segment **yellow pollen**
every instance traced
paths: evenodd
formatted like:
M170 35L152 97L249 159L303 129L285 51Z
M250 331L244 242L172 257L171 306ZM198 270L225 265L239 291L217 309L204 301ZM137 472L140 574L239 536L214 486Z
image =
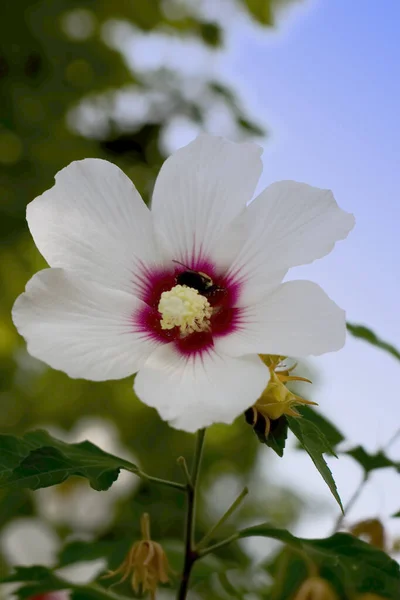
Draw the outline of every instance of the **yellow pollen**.
M182 285L176 285L169 291L163 292L158 306L158 311L162 314L161 325L162 329L171 329L178 326L181 330L182 334L187 335L194 332L199 332L209 330L210 318L212 313L212 309L207 299L199 293L196 289Z

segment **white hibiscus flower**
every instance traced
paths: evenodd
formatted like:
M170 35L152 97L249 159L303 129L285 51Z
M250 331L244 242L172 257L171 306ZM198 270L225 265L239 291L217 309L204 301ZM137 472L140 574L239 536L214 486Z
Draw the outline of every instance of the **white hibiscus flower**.
M13 309L14 322L28 343L28 351L54 368L65 371L70 377L102 380L123 378L137 372L134 389L141 400L154 408L175 427L191 432L216 422L229 423L256 401L269 381L269 371L257 354L316 355L342 348L345 338L345 314L316 284L306 281L281 282L290 267L310 262L330 252L336 241L345 238L354 225L353 216L339 209L331 192L289 181L274 183L249 204L262 169L261 149L252 143L235 144L218 137L203 135L171 156L163 165L155 185L150 212L130 180L114 165L96 158L75 162L57 174L55 186L33 201L27 208L27 219L35 243L52 268L39 272L29 281L25 293L18 298Z

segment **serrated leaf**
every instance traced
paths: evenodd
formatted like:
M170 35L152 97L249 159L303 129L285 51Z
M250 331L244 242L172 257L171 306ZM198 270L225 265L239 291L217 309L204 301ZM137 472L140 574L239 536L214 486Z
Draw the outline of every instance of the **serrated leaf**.
M318 428L325 436L329 443L332 448L334 448L345 439L343 435L336 426L317 410L308 406L297 406L296 409L309 421L313 422Z
M139 468L134 464L105 452L90 442L86 441L75 444L68 444L54 438L45 431L39 430L26 433L22 438L9 435L0 435L0 487L9 488L28 488L33 490L54 485L61 483L71 476L77 476L86 478L94 490L107 490L117 479L121 468L137 474Z
M287 417L289 427L299 441L304 450L308 453L314 464L328 486L332 494L338 503L343 512L343 507L336 485L331 472L323 456L324 452L336 456L330 444L325 436L315 423L306 419L305 417L299 418Z
M337 533L325 539L308 539L295 537L289 531L272 527L267 523L244 529L238 533L240 538L256 536L265 537L278 540L307 555L320 570L330 571L336 576L340 573L340 579L348 593L377 593L383 598L398 600L400 592L400 566L384 552L349 534L343 533Z
M363 447L358 446L345 452L348 455L354 458L362 467L366 473L370 472L377 469L392 467L399 470L400 466L399 463L393 461L385 455L382 451L372 454L367 453Z
M391 355L398 360L400 360L400 351L396 347L380 338L370 329L362 325L347 323L347 328L350 333L355 337L363 340L387 352Z

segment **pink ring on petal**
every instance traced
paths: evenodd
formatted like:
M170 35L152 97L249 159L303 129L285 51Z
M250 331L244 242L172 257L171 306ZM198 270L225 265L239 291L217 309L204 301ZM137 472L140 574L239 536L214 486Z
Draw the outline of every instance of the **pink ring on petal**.
M141 298L146 306L135 311L131 316L131 321L135 331L141 333L149 339L162 343L169 343L173 342L180 353L185 356L190 356L207 351L214 346L214 338L228 335L238 330L241 326L243 310L235 306L240 293L241 284L232 277L217 274L217 270L211 261L200 259L191 259L187 265L172 261L171 268L157 269L152 270L147 267L143 269L140 277L142 293ZM176 277L188 270L192 270L207 275L217 287L207 298L213 310L210 322L210 331L194 332L182 337L180 328L166 329L161 328L161 316L158 307L162 293L171 290L177 283Z

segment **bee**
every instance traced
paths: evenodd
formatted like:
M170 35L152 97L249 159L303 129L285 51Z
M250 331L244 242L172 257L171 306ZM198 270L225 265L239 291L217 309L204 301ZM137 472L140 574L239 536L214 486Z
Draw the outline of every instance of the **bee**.
M226 289L214 283L211 277L204 273L199 271L196 271L177 261L173 261L183 266L186 270L178 274L175 280L177 285L183 285L197 290L202 295L208 298L226 294Z

